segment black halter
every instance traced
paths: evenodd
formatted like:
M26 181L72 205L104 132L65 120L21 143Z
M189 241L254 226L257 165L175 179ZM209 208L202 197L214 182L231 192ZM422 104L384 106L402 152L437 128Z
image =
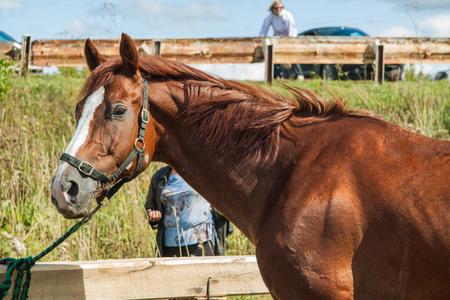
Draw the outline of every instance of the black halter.
M139 130L137 139L135 140L133 149L125 160L113 174L109 176L97 170L89 163L85 161L81 161L78 159L67 153L63 153L60 160L64 161L75 167L82 174L92 178L104 184L115 181L120 175L130 164L137 156L137 164L134 172L131 177L122 179L114 185L110 185L105 189L107 198L110 199L122 186L125 183L132 180L138 176L142 169L144 158L144 150L145 146L144 139L146 126L149 121L150 117L149 113L147 109L148 103L148 81L142 76L144 85L143 92L143 103L141 112L141 116L139 124ZM103 200L104 196L100 199L96 199L99 203ZM142 144L141 148L137 145Z

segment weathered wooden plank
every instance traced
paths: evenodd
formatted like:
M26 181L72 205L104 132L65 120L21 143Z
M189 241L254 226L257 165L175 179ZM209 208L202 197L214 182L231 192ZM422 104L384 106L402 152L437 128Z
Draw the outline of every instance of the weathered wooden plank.
M160 52L161 56L167 58L193 64L200 63L249 63L258 61L262 62L263 58L261 50L261 38L231 38L223 39L217 38L215 39L167 39L159 40L161 44ZM85 66L84 51L84 40L35 40L32 45L33 59L31 64L42 66ZM108 58L119 57L119 40L92 40L95 45L104 56ZM136 39L134 41L140 54L143 55L149 55L154 53L154 40L150 39Z
M450 63L450 38L379 38L380 44L384 44L385 58L385 64L412 63Z
M372 40L365 38L337 37L311 37L306 37L291 38L281 37L275 37L271 39L274 46L274 57L275 63L329 64L336 63L345 64L350 64L373 63L374 59L374 55L371 46Z
M155 299L206 296L208 279L210 277L210 296L216 296L262 294L269 293L262 280L254 256L223 256L221 257L171 258L158 258L77 262L37 263L32 270L32 277L29 295L29 299ZM0 281L4 280L6 268L0 265Z
M380 45L384 45L385 59L385 64L428 63L450 63L450 38L385 38L363 37L308 37L295 38L277 37L272 38L272 43L274 46L274 57L275 63L333 64L335 63L346 64L372 64L375 60L375 53L373 46L377 39Z
M86 64L84 53L84 40L36 40L32 42L32 57L31 64L38 66L85 66ZM120 41L118 40L93 40L97 47L106 58L118 57L119 55L118 49Z
M234 63L249 63L258 61L260 62L264 61L262 55L258 56L255 53L257 47L262 47L261 38L216 38L214 39L181 39L161 40L161 56L170 59L177 60L192 64L203 63L228 63L231 61ZM138 42L137 44L138 48L142 48Z
M312 63L325 64L337 63L342 64L374 64L375 56L373 45L376 39L384 46L385 58L385 63L389 64L420 63L450 63L450 38L384 38L362 37L308 37L291 38L287 37L270 37L274 53L274 63L301 63L308 64ZM262 38L213 38L209 39L160 39L160 53L162 57L180 61L191 64L212 63L240 63L263 62L264 58L262 46ZM32 49L32 64L40 66L84 66L84 40L38 40L33 42ZM119 40L92 40L100 52L108 58L119 56ZM154 54L154 39L136 39L135 42L139 52L143 55Z

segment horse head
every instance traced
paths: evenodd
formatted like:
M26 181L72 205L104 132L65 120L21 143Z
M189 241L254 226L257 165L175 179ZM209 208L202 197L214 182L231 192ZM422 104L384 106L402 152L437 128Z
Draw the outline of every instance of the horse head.
M152 159L155 150L156 138L154 130L155 123L147 109L147 83L139 71L139 58L135 45L129 36L123 33L120 46L120 59L106 61L89 39L85 42L85 52L87 63L91 73L84 86L81 100L76 106L75 113L77 124L75 132L61 159L51 186L52 202L63 216L67 218L80 218L87 214L94 199L100 201L106 196L110 197L123 183L135 177L146 168Z

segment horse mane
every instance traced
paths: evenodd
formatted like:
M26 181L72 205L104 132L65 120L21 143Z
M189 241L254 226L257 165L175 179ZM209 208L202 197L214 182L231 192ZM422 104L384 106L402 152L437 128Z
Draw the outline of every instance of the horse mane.
M226 155L232 155L257 161L273 158L278 153L280 141L282 137L296 141L295 128L320 123L333 121L347 117L370 118L380 119L375 113L364 110L348 109L343 101L330 92L333 101L325 101L317 94L307 89L289 86L282 84L287 93L283 94L265 89L257 85L249 85L234 81L222 79L179 62L165 59L160 57L148 56L140 58L140 72L150 81L154 80L165 81L179 81L184 83L185 105L181 112L179 117L184 119L186 128L192 128L193 138L205 143L208 147ZM94 70L88 78L84 85L81 94L82 98L89 95L101 86L110 82L112 78L122 67L121 58L107 61Z

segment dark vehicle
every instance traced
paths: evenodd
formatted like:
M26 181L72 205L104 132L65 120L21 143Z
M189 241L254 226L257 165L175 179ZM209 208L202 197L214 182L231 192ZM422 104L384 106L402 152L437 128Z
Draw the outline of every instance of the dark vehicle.
M449 70L437 72L431 79L433 81L446 80L450 80L450 68Z
M328 80L340 79L344 80L348 79L359 80L374 79L374 67L372 64L362 65L346 64L342 65L324 64L300 64L305 78L311 78L315 76L319 76ZM297 35L300 36L338 36L361 37L369 36L366 33L358 29L347 27L324 27L322 28L318 28L307 30ZM398 64L393 65L385 65L385 79L391 81L400 80L403 70L404 65Z

